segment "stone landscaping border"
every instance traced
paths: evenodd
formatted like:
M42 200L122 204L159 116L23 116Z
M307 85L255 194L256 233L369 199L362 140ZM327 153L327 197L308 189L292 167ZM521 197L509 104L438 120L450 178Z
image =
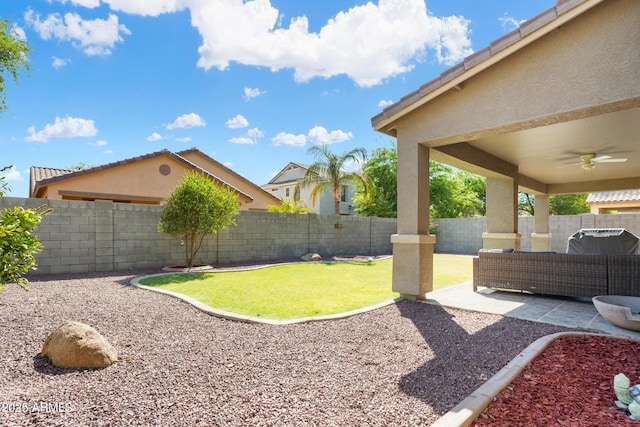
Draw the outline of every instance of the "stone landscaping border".
M202 311L213 316L249 323L257 323L275 325L287 325L312 322L316 321L335 320L346 318L394 304L404 298L390 299L374 305L346 312L320 316L311 316L297 319L285 320L266 319L253 316L248 316L216 309L209 306L188 296L170 291L159 289L141 284L140 281L147 278L179 274L186 274L190 272L186 271L177 271L172 273L162 273L135 278L130 281L130 284L135 287L167 295L179 299L192 305ZM290 262L286 263L257 265L233 268L223 268L219 269L211 267L197 270L197 272L231 272L255 270L283 265L306 264L302 262ZM381 256L370 261L376 261L390 258L392 256Z

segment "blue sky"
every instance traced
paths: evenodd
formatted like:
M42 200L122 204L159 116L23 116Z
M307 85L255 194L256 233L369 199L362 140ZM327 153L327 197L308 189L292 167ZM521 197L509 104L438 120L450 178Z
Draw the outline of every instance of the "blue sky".
M177 151L195 147L259 185L266 183L289 162L312 163L306 152L312 144L327 143L338 154L359 146L370 150L389 145L391 138L372 131L370 118L472 53L555 4L554 0L519 1L479 0L338 0L3 0L0 16L13 22L15 35L26 38L32 47L30 76L23 72L17 85L9 81L5 92L9 109L0 116L0 166L14 165L5 175L12 190L7 195L27 198L30 166L66 168L79 164L100 165L166 149Z

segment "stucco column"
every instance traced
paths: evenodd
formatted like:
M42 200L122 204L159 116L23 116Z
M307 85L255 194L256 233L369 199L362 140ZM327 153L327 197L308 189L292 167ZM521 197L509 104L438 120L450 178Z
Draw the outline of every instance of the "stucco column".
M550 250L551 239L551 235L549 232L549 201L550 199L548 195L536 195L535 198L534 225L534 231L531 235L531 243L532 251L541 252Z
M516 180L507 178L501 179L487 178L486 183L486 197L487 201L486 214L486 231L483 235L483 248L488 249L503 249L507 248L520 249L521 236L518 232L518 190Z
M404 297L411 299L426 299L426 293L431 291L433 287L433 252L435 244L435 236L429 234L429 148L418 143L405 140L398 137L398 209L397 234L391 236L391 241L393 245L393 274L392 285L393 291L398 292Z

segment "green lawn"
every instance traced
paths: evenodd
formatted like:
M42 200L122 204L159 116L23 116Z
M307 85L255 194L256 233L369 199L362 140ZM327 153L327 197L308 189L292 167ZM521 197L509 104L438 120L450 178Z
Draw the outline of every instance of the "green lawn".
M211 273L195 273L158 276L141 280L141 284L186 295L214 308L239 314L278 320L333 314L358 309L398 297L391 289L392 259L363 263L317 263L284 265L255 270ZM470 280L472 276L472 257L435 254L434 259L434 289Z

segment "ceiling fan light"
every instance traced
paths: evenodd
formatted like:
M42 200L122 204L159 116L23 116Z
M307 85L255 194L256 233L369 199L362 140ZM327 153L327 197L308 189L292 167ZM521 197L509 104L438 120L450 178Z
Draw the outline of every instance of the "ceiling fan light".
M582 169L586 170L590 170L594 168L595 166L595 164L593 163L582 163L581 166Z

